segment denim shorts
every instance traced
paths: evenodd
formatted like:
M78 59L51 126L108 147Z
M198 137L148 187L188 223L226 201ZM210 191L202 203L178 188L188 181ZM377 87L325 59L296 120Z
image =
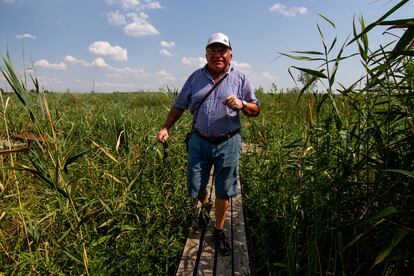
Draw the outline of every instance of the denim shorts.
M237 195L237 189L238 167L241 149L241 137L239 133L227 140L218 144L216 143L212 143L194 133L193 133L189 141L188 162L187 179L188 177L188 189L189 195L193 198L203 195L208 183L211 169L214 164L215 194L216 198L223 199L227 199L236 195Z

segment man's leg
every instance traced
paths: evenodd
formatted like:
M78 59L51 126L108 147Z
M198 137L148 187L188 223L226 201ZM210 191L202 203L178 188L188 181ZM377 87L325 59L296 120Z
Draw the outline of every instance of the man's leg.
M215 242L217 251L218 250L219 254L223 256L227 256L230 254L231 248L229 243L224 233L224 225L228 208L229 208L229 204L230 200L228 199L224 199L216 198L215 203L215 213L216 221L215 228L213 234L213 235Z
M215 203L215 215L216 221L215 228L222 230L224 229L225 217L226 219L227 212L229 205L229 199L222 199L216 198Z

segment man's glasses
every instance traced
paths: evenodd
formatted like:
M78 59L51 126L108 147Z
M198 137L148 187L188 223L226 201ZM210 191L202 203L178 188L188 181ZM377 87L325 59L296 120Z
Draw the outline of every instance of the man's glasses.
M221 56L226 54L227 53L229 49L227 48L207 48L206 53L207 51L207 55L213 56L215 55L219 55Z

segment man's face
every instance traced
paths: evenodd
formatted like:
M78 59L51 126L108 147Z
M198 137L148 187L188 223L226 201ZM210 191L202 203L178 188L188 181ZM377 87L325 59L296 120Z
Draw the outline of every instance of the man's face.
M230 64L232 57L232 53L230 49L222 45L218 44L213 44L206 49L206 57L208 64L209 67L216 73L221 73L227 70L227 69Z

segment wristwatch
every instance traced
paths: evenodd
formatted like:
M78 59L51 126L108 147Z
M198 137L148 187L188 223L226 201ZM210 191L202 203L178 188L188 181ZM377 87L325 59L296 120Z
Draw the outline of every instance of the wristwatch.
M243 100L242 102L242 106L241 110L244 110L247 106L248 103L247 102Z

